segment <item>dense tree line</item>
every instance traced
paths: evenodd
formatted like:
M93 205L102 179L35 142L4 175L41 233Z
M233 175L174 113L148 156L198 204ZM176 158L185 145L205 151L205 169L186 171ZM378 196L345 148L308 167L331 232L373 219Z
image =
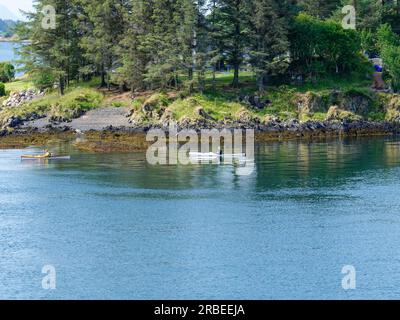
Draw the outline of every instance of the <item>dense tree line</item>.
M35 2L35 11L28 14L28 22L19 25L18 32L21 37L32 40L21 47L21 54L27 70L35 76L42 85L57 83L62 94L70 81L84 81L100 75L102 87L117 85L122 89L128 89L132 91L163 88L185 88L190 91L204 89L206 74L212 74L214 86L216 72L229 68L234 72L232 87L238 87L241 68L248 68L255 73L259 90L263 90L272 78L288 79L295 78L315 79L331 74L345 74L353 72L365 72L365 61L362 57L362 48L382 52L376 31L386 23L393 35L400 24L400 1L362 0L158 0L39 0ZM357 10L357 31L343 29L340 24L342 17L341 8L347 4L353 4ZM46 17L43 8L49 4L56 9L56 28L43 29L42 22ZM390 46L397 47L395 40Z
M13 28L16 24L17 23L11 20L4 20L0 19L0 36L5 37L11 37L13 34L12 28L13 30Z

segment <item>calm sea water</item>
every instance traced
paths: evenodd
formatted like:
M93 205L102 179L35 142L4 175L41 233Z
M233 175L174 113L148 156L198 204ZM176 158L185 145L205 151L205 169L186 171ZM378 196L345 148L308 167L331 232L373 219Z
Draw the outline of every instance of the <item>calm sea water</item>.
M234 167L213 165L152 167L146 164L144 153L120 154L101 154L79 153L67 145L53 145L51 150L72 153L72 161L46 163L19 161L20 154L38 151L34 149L0 151L0 298L100 299L333 299L400 298L400 140L393 138L370 139L307 143L290 142L257 145L256 170L252 176L236 176ZM341 285L342 277L341 270L344 265L353 265L357 271L357 290L344 292ZM57 289L52 291L41 289L43 265L54 265L57 273Z
M0 62L7 61L12 61L16 59L17 59L17 57L14 51L14 49L17 45L16 43L10 42L0 42Z
M14 49L18 47L18 44L13 42L0 42L0 62L10 62L14 64L14 65L18 67L17 63L16 65L16 60L18 60L18 55L16 54ZM24 72L17 71L16 76L22 76Z

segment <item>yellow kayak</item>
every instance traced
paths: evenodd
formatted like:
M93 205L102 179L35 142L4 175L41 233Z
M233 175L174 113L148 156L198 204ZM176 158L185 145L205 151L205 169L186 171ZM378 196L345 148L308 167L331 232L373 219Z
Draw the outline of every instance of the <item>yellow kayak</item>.
M46 159L53 160L70 160L70 156L56 156L38 155L23 155L22 154L21 159L30 160L38 160L43 159L48 160Z
M47 159L52 157L48 155L47 155L22 155L21 158L26 159Z

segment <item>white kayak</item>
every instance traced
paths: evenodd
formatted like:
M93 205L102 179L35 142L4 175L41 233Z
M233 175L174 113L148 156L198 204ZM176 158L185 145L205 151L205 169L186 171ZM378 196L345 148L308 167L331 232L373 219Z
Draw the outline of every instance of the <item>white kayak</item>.
M221 154L221 155L217 153L206 153L194 152L190 152L189 155L190 157L209 158L221 157L228 158L242 158L247 156L243 153L235 154Z
M194 152L190 152L189 155L190 157L201 158L212 158L219 157L219 155L215 153L204 153Z

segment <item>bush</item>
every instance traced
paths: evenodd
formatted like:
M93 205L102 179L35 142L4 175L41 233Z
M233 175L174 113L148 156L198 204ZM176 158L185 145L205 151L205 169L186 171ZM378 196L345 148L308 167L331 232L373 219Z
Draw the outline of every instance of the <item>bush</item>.
M6 92L4 83L0 82L0 97L6 96Z
M146 100L143 105L143 109L146 111L150 111L161 108L162 107L166 107L170 104L170 100L168 96L164 93L155 93Z
M40 90L44 90L50 88L52 88L55 82L55 78L53 74L51 72L43 71L33 76L33 82L36 88L37 88Z
M378 54L379 50L378 51L377 44L375 34L367 30L362 30L360 34L361 44L361 46L364 52L366 52L370 55L374 56Z
M9 82L14 79L15 75L15 69L13 65L7 62L4 62L0 63L0 82L6 83Z
M381 56L384 62L385 70L389 75L392 87L395 92L400 92L400 38L397 34L393 32L392 28L388 25L383 25L378 31L378 46L380 50Z
M336 106L332 106L328 111L326 115L326 120L330 121L335 120L345 121L343 120L351 121L358 121L362 120L362 117L352 112L344 110L341 109Z
M332 21L324 21L304 14L300 14L294 19L293 29L290 35L291 51L292 56L291 69L294 73L305 75L311 79L320 78L327 74L338 74L347 75L353 71L355 66L363 63L360 60L361 42L360 35L354 30L344 30L340 24Z
M112 107L117 108L122 108L130 106L128 105L130 104L126 101L114 101L111 103Z

